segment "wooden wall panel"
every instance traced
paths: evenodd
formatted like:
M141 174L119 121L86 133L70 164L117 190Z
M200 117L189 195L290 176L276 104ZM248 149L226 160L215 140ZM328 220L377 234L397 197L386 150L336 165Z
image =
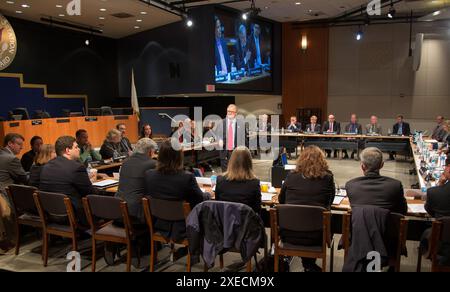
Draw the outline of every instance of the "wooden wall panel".
M321 108L324 116L327 114L328 92L328 59L329 29L325 27L309 28L303 28L291 23L283 23L283 92L282 96L283 108L283 115L286 121L288 120L291 115L295 115L298 108ZM308 47L305 53L301 49L301 39L303 34L306 34L308 41Z
M117 124L124 123L127 127L127 136L133 144L138 141L138 125L137 116L105 116L93 117L97 121L89 121L84 117L60 118L38 120L43 123L39 125L32 125L32 122L37 120L9 121L0 123L0 138L2 144L5 135L9 133L18 133L25 137L24 149L20 155L30 150L29 142L33 136L41 136L46 144L54 144L58 137L66 135L73 137L78 129L84 129L88 131L90 143L95 147L100 147L105 139L107 132L111 129L115 128ZM58 120L70 120L66 123L58 123Z

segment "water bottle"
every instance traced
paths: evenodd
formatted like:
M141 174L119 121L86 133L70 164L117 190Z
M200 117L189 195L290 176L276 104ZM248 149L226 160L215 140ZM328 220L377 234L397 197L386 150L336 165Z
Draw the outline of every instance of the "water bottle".
M390 128L388 128L388 136L391 136L392 134L392 129Z
M284 127L282 127L281 132L283 135L285 132Z
M216 185L217 181L217 176L215 170L214 172L214 168L212 171L211 180L211 185L212 189L214 189Z
M234 63L231 63L231 72L236 72L237 70L237 68L236 68Z

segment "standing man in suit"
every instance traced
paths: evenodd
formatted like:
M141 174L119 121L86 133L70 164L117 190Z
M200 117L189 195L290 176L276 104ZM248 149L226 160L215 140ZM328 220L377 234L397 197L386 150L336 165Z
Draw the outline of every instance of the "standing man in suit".
M145 218L144 217L142 206L142 199L146 194L145 187L146 189L145 180L145 171L156 168L156 160L153 159L158 145L151 139L147 138L142 138L137 143L133 155L128 158L123 164L120 171L120 177L118 191L116 196L127 202L129 210L130 216L143 223Z
M370 119L370 123L366 125L366 132L367 134L371 134L382 135L382 129L381 125L378 124L378 120L377 116L373 115Z
M432 139L434 139L438 141L438 142L442 142L445 135L446 134L443 128L444 123L444 119L445 120L443 116L437 116L436 120L437 124L436 128L433 130Z
M223 36L221 20L216 16L215 21L216 26L215 29L215 36L216 42L215 46L216 70L216 75L225 75L231 72L231 63L229 54L226 41Z
M245 146L245 125L242 120L237 118L237 113L238 109L236 105L230 104L227 109L227 117L223 121L222 134L220 143L222 146L222 151L220 151L221 167L224 173L227 169L228 165L228 161L230 158L233 150L238 146ZM244 139L241 138L244 134Z
M365 149L361 153L361 168L364 174L363 177L356 178L347 182L346 187L347 194L351 205L351 207L358 206L374 206L386 209L390 211L402 214L406 214L408 209L405 197L404 196L404 190L401 182L392 178L381 176L380 171L384 165L383 158L383 153L378 148L370 147Z
M290 119L290 123L286 126L287 130L291 131L292 132L297 133L301 132L302 128L301 127L301 123L298 122L296 116L291 116Z
M19 155L23 147L24 139L21 135L13 133L5 135L3 147L0 151L0 250L7 250L13 246L12 241L14 237L14 227L11 214L11 205L5 191L6 187L12 184L26 184L28 179L19 159L15 155Z
M312 115L310 119L310 124L308 124L306 128L306 132L311 133L320 133L321 131L321 125L317 123L318 118L316 117L318 116Z
M97 190L92 185L85 167L79 162L80 150L75 138L70 136L63 136L58 138L55 144L55 149L57 156L55 159L49 161L41 170L40 184L39 188L41 191L59 193L67 195L70 198L76 212L77 218L81 224L87 226L87 220L85 216L81 200L84 197L91 194L96 194Z
M394 123L392 135L405 136L410 136L411 134L410 127L409 123L405 122L404 121L404 116L402 115L398 115L396 124L395 125ZM389 159L391 160L395 160L395 158L396 152L390 152L389 155Z
M362 135L362 128L361 124L358 123L358 119L356 114L352 114L351 117L350 123L345 126L345 133L349 133L357 135ZM349 158L348 155L347 150L343 150L344 158L344 159L348 159ZM356 154L356 151L354 150L351 155L351 159L354 159L354 155ZM351 139L353 138L348 138Z
M336 122L335 117L332 113L328 117L328 121L325 121L322 129L322 133L337 134L339 135L341 132L341 127L339 122ZM328 157L332 156L331 155L331 150L326 150L327 156ZM337 156L338 151L336 148L334 151L334 158L338 157Z

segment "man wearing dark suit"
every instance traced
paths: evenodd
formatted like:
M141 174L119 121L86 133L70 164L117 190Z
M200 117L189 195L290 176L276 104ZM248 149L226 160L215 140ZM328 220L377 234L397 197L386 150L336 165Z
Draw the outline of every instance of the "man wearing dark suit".
M245 122L241 119L237 119L237 113L238 109L236 105L232 104L227 107L227 117L223 121L222 125L222 129L218 126L218 130L222 130L222 133L218 133L218 137L222 137L220 143L222 146L220 153L221 165L222 171L225 172L228 166L228 160L230 159L232 151L238 146L245 146L246 136Z
M393 126L393 130L392 134L394 135L403 136L410 136L411 134L410 127L409 123L405 122L404 121L404 116L402 115L398 115L397 118L397 123ZM390 152L390 160L395 160L395 158L396 152Z
M446 166L444 171L439 181L437 186L427 190L427 195L425 207L426 211L434 218L438 218L450 216L450 158L448 158L446 162Z
M236 50L235 63L237 70L245 69L246 70L253 67L255 55L254 47L251 44L247 36L247 31L246 26L242 24L239 28L238 37L236 45Z
M32 149L26 153L22 156L21 161L22 166L26 172L29 172L34 162L35 157L36 157L39 152L41 145L42 147L43 142L42 138L38 136L33 136L30 142L30 144Z
M55 144L55 149L57 156L55 159L49 161L41 170L40 184L39 188L41 191L65 194L70 198L73 206L76 211L77 217L81 224L86 225L87 221L84 212L81 200L84 197L90 194L96 194L97 190L92 185L85 167L79 162L80 150L75 138L70 136L63 136L58 138Z
M404 194L404 190L401 182L392 178L381 176L380 171L383 166L383 153L377 148L370 147L363 150L361 154L361 167L364 173L364 176L349 181L346 185L346 190L351 206L375 206L387 209L392 212L403 214L406 214L408 209Z
M122 123L116 126L116 129L120 131L121 133L121 139L120 143L121 147L123 150L124 153L125 151L128 155L129 157L132 153L133 149L131 143L127 137L126 136L126 125Z
M301 132L302 128L301 123L298 122L296 116L291 116L290 118L290 122L286 127L287 130L296 133Z
M350 123L345 126L345 133L358 135L362 135L362 128L361 124L358 123L357 115L352 113ZM347 150L343 150L344 158L344 159L348 159L348 155ZM354 155L356 154L356 151L354 150L351 155L351 159L354 159Z
M321 133L321 125L317 123L318 118L316 117L318 116L312 116L310 119L310 124L307 125L305 131L308 133Z
M434 139L438 141L438 142L442 142L445 135L445 132L443 128L444 123L444 119L445 120L443 116L437 116L436 120L437 124L436 128L433 130L432 139Z
M144 216L142 206L142 198L146 195L145 184L145 171L156 168L156 162L153 158L157 148L157 144L152 140L148 138L144 138L138 141L134 150L134 154L124 161L120 171L120 177L118 191L116 196L127 202L130 216L131 216L144 223Z
M269 63L269 59L270 53L269 49L267 46L267 42L262 41L261 32L261 28L259 24L253 24L252 26L252 30L251 41L255 51L254 63L255 63L253 67L260 67L264 64L265 64Z
M323 134L327 133L332 134L338 134L338 136L341 132L340 122L336 122L335 117L333 114L330 114L328 118L328 121L325 121L323 126L322 131ZM331 150L326 150L327 156L328 157L332 156L331 155ZM337 156L338 151L336 148L334 151L334 158L338 157Z
M222 25L220 20L216 15L215 20L216 25L215 32L215 42L216 74L221 75L228 74L231 70L231 63L227 45L227 44L224 38L223 39Z
M7 250L13 245L12 243L14 236L14 225L11 216L7 216L1 212L2 210L6 210L10 213L11 207L5 191L6 187L12 184L26 184L28 179L19 159L15 156L20 153L23 148L24 138L18 134L10 133L5 136L3 146L4 148L0 150L0 248Z

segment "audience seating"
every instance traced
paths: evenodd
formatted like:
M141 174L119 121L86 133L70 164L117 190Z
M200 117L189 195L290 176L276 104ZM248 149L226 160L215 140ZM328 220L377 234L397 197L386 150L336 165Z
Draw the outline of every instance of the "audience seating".
M139 233L134 231L128 211L128 207L126 202L118 198L105 196L89 195L83 199L83 204L87 218L91 227L92 239L92 272L95 272L96 268L96 241L102 241L123 244L127 245L127 272L131 272L132 242ZM119 227L114 225L114 221L123 223L124 227ZM100 224L99 220L106 220L106 223Z
M390 259L389 260L389 266L394 268L394 272L400 272L401 256L406 253L406 249L407 231L408 223L407 219L403 215L396 213L391 213L387 226L387 230L385 236L384 241L388 250ZM352 229L351 211L350 211L343 215L342 239L344 250L344 260L347 256L348 252L351 242L351 227ZM392 246L389 245L390 242Z
M326 271L327 263L327 247L331 248L330 263L330 269L332 272L334 252L334 243L331 232L331 212L321 207L312 206L294 205L285 204L287 205L279 205L275 208L270 210L271 226L272 239L274 246L274 271L279 272L279 256L293 256L311 258L322 258L322 272ZM315 246L302 246L283 242L279 235L281 230L286 230L303 233L322 231L322 244Z
M27 186L19 185L11 185L6 187L6 191L12 204L12 207L15 214L14 218L16 227L16 238L15 255L19 254L20 245L21 237L21 230L20 226L23 225L30 226L40 230L42 230L42 222L39 216L34 200L33 195L37 190L36 188Z
M187 272L191 272L191 258L189 250L189 243L187 237L181 240L175 241L160 234L154 227L154 218L170 221L185 221L191 210L189 203L186 203L182 201L171 201L156 199L152 199L148 197L142 199L144 214L150 232L151 244L150 271L154 272L155 265L157 258L157 252L155 244L157 242L165 244L170 244L171 248L171 254L174 254L174 244L182 245L188 249L187 260Z
M77 243L77 234L78 226L72 204L70 199L67 195L39 191L34 194L34 198L43 226L43 258L44 266L47 266L48 259L49 239L49 235L54 235L66 238L70 238L72 241L72 250L76 252L78 248Z

